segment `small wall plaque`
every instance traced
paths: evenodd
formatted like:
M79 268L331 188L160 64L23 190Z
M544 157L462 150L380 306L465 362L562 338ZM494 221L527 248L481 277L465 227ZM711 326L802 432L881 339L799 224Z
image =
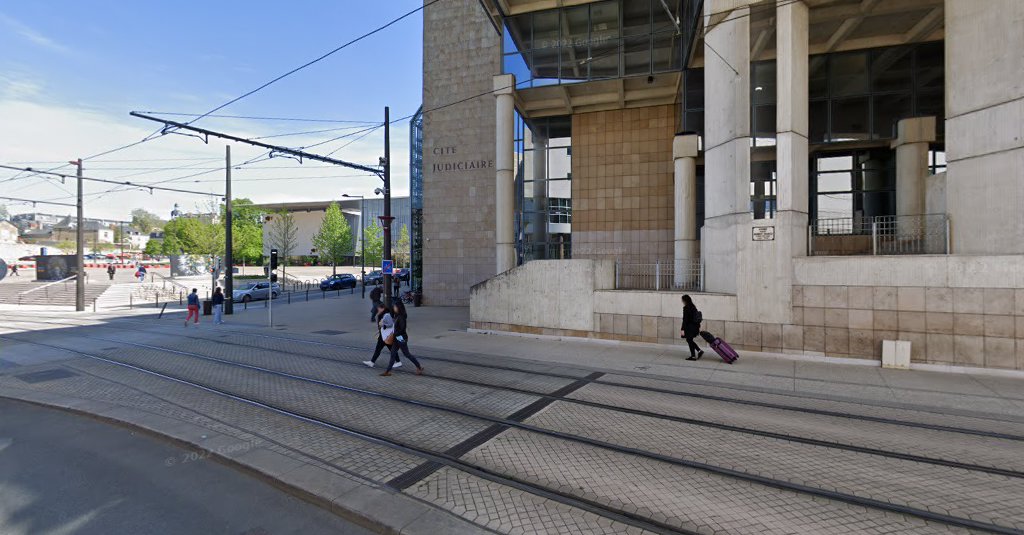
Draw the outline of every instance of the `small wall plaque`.
M775 241L775 226L754 226L752 229L752 241Z

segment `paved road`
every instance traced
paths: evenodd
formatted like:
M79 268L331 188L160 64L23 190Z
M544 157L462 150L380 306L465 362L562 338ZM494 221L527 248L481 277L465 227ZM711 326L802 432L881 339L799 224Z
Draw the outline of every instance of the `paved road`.
M196 533L249 535L308 534L365 534L370 532L219 463L206 460L183 462L189 452L147 436L72 414L9 401L0 401L0 514L0 532L5 535L168 534Z

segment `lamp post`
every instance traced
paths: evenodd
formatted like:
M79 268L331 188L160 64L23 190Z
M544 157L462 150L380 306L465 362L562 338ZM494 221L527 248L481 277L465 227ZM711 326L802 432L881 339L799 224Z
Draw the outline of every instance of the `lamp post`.
M364 219L365 215L365 197L361 195L355 195L343 194L342 197L349 198L360 198L360 239L361 249L360 253L361 261L361 276L362 298L365 299L365 231L364 233L365 225Z

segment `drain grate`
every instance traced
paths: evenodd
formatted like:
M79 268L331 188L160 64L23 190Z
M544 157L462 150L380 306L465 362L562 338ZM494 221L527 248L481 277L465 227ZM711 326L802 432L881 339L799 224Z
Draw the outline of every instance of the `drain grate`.
M65 369L51 369L13 376L27 383L34 384L77 376L78 374L72 372Z
M328 329L328 330L313 331L312 334L335 335L347 334L347 331L332 330Z

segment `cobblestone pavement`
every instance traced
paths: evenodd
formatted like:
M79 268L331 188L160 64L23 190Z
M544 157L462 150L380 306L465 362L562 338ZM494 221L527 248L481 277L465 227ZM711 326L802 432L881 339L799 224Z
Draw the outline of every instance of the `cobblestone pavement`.
M583 367L434 350L421 351L427 375L416 378L407 367L389 379L361 366L369 350L323 335L297 332L197 329L187 330L123 322L87 327L59 327L4 317L0 329L0 396L31 399L58 395L86 412L94 401L164 418L164 426L191 425L217 433L220 443L195 436L193 443L212 450L230 444L229 456L244 458L264 449L371 489L395 493L467 521L482 531L505 533L975 533L924 512L958 518L1001 533L1024 532L1024 476L1024 442L985 434L1024 435L1024 421L980 411L935 411L865 399L861 402L622 373L599 373ZM743 428L964 464L956 467L757 435ZM914 423L936 429L842 417L842 413ZM800 487L786 489L743 478L742 473ZM860 498L912 509L901 512L854 501ZM69 351L82 352L137 368L91 359ZM1003 475L970 468L973 464L1010 472ZM814 493L814 488L833 493L834 500ZM57 315L40 321L68 322ZM698 420L691 424L660 416ZM715 423L742 429L717 429Z

